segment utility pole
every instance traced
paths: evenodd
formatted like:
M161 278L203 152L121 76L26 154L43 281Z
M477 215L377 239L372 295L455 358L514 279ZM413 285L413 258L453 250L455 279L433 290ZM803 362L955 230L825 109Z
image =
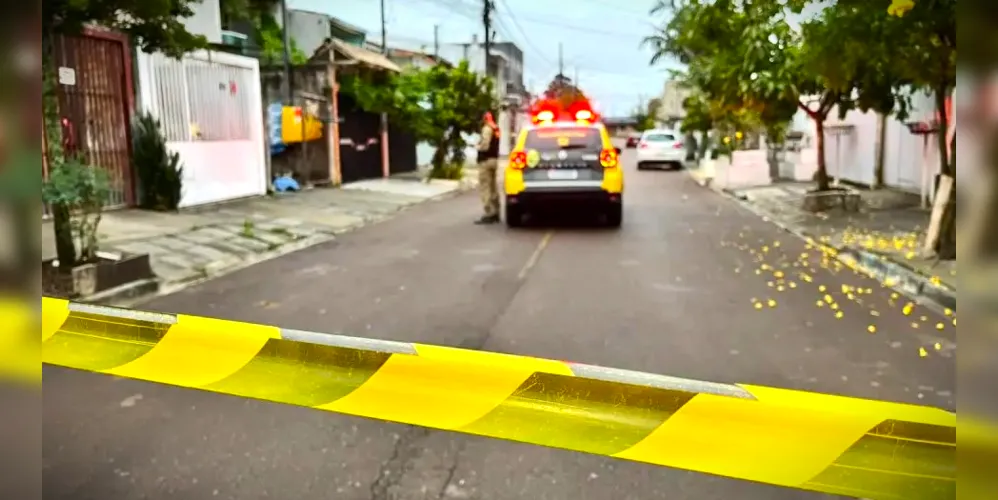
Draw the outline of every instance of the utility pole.
M488 74L488 65L491 49L492 20L491 15L494 8L492 0L483 0L484 7L483 12L483 19L485 32L484 45L484 54L485 60L484 64L486 75Z
M383 112L380 118L380 132L382 159L382 165L383 177L388 178L390 175L390 159L388 139L388 121L387 114ZM388 56L387 37L385 0L380 0L381 32L381 51L383 55Z
M564 72L563 49L563 44L559 41L558 48L558 73L560 77L564 78Z
M439 25L434 25L433 41L434 43L434 51L433 53L435 58L439 58Z
M289 14L286 0L281 0L283 43L283 62L285 75L286 89L287 91L286 96L288 100L288 105L293 105L294 95L293 74L291 64Z
M386 17L385 0L380 0L380 7L381 29L381 42L382 54L387 54L386 27Z

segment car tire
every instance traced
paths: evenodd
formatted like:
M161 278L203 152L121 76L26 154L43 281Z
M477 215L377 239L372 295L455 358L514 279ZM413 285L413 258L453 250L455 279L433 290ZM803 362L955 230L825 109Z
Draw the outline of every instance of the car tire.
M508 228L518 228L524 226L524 215L522 210L518 207L513 207L507 206L506 208L505 221Z
M623 210L622 202L621 204L615 204L608 207L605 214L606 222L607 226L614 228L618 228L622 226Z

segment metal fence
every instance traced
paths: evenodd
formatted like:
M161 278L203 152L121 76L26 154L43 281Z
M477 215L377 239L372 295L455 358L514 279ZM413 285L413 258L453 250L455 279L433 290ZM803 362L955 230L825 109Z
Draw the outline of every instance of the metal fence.
M209 55L192 55L179 60L159 54L150 55L153 77L152 102L145 103L161 121L164 133L168 142L209 141L235 141L252 140L252 120L261 120L252 111L252 94L247 92L256 76L252 69L211 60Z
M133 104L132 92L130 46L124 36L108 32L89 31L86 35L74 37L60 36L55 39L55 55L59 81L58 90L59 107L63 126L63 143L67 152L81 155L89 163L107 170L113 186L107 208L123 207L132 204L134 196L129 123ZM45 168L42 175L48 175Z

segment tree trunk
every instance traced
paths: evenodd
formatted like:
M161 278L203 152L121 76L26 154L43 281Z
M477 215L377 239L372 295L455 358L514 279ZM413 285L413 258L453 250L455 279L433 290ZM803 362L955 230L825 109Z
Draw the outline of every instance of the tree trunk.
M59 261L59 267L63 272L67 272L75 266L76 262L76 252L75 245L71 223L71 215L69 207L55 203L51 208L53 221L53 226L57 257Z
M442 168L445 162L449 148L446 139L440 139L435 143L436 149L431 160L431 168L434 170L438 170Z
M878 132L876 148L875 168L872 188L878 189L884 186L885 182L886 143L887 119L887 115L883 114L878 114Z
M706 156L709 149L710 143L710 128L705 130L701 130L701 136L697 154L697 162L702 161Z
M814 121L816 125L817 168L815 176L815 180L817 184L816 190L819 192L830 191L830 181L827 169L824 129L824 117L819 114L812 114L811 117Z
M941 222L939 236L936 242L935 251L938 257L943 260L952 260L956 258L956 191L954 186L951 196L946 202ZM935 98L936 110L939 116L939 126L936 134L941 168L941 174L952 177L955 181L955 162L952 162L948 151L948 117L946 113L946 101L948 94L948 89L945 85L935 90Z

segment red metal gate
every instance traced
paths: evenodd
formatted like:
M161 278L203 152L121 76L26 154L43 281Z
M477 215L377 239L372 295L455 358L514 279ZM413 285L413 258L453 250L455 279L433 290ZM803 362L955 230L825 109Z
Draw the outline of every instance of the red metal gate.
M59 70L59 104L63 125L64 140L70 152L82 153L89 163L107 170L113 183L108 208L133 206L135 192L131 162L130 120L134 107L130 45L126 36L116 33L90 29L82 37L58 37L55 42L56 64Z

